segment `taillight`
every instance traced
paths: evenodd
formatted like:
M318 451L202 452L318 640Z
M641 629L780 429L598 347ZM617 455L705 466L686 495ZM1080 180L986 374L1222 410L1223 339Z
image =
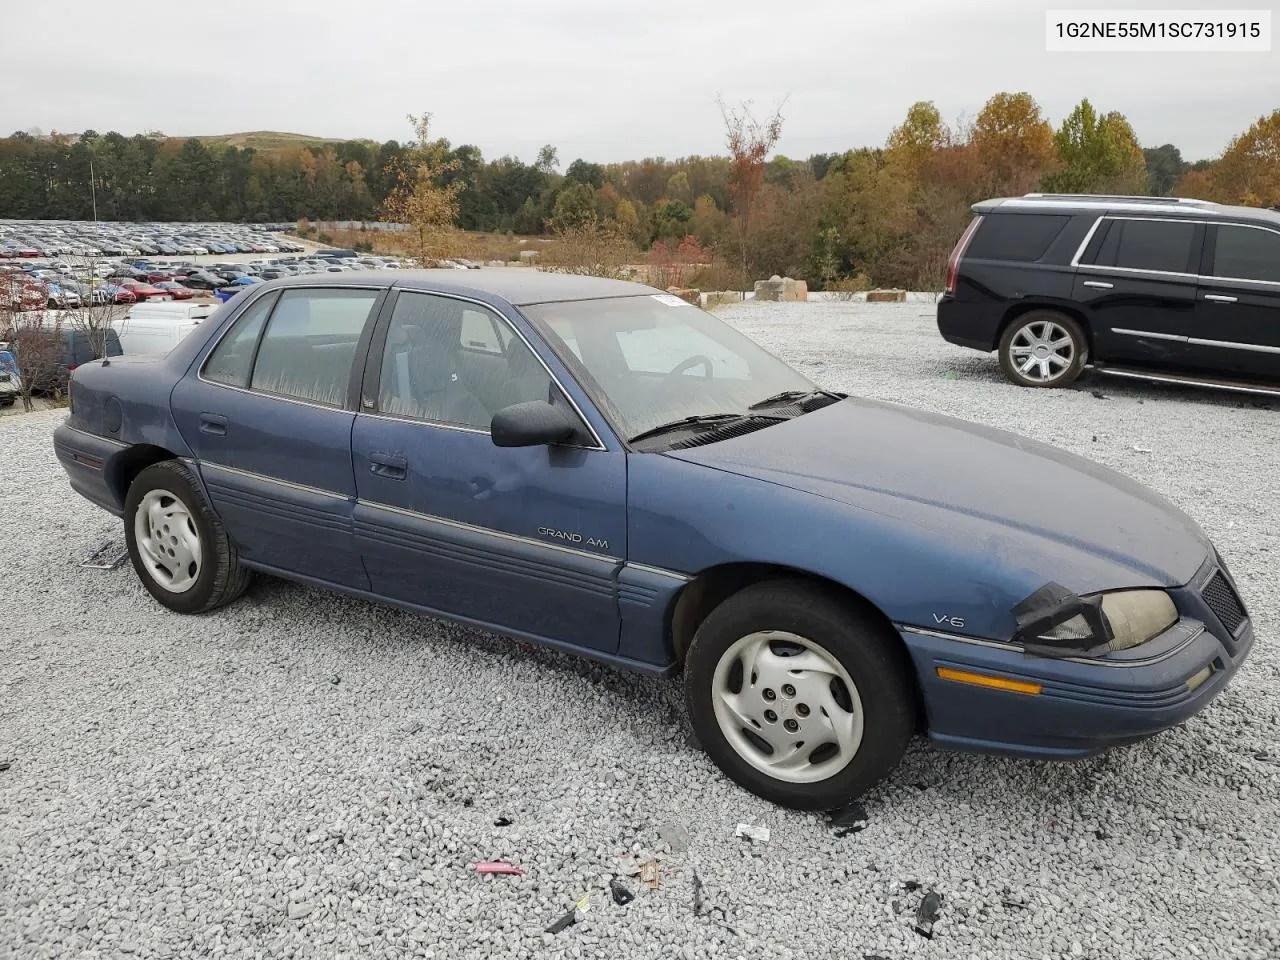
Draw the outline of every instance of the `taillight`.
M76 370L79 364L73 363L68 363L67 368L68 372L72 372Z
M955 246L948 261L944 291L947 294L955 294L958 278L958 270L961 259L971 239L983 219L980 215L971 221Z

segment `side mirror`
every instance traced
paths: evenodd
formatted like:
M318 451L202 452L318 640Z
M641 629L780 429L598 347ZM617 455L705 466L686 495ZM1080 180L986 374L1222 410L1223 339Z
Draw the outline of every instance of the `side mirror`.
M564 410L542 400L514 404L495 412L491 422L491 435L494 445L501 447L521 447L547 445L563 442L571 438L576 430L576 424Z

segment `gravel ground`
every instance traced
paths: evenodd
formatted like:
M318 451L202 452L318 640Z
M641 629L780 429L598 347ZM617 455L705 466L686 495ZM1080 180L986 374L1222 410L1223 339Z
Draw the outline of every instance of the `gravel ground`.
M0 804L0 956L600 957L1007 958L1273 958L1280 954L1280 691L1274 638L1280 619L1275 573L1280 550L1280 403L1093 379L1070 391L1023 391L1003 381L994 359L948 346L937 337L927 299L898 306L829 302L737 305L720 314L829 386L1012 429L1085 455L1143 480L1191 512L1217 541L1250 603L1261 642L1226 694L1182 728L1095 760L1061 765L947 754L917 742L896 774L867 799L867 829L840 837L822 817L778 810L729 784L688 740L678 682L634 677L474 631L265 579L234 607L197 619L168 614L148 598L128 567L105 573L77 566L118 524L71 493L49 447L59 411L7 418L0 425L0 503L4 503L4 626L0 636ZM606 884L628 852L661 859L661 886L619 907ZM912 931L916 910L929 889L943 896L932 940ZM470 865L492 857L522 865L522 877L476 877ZM580 923L554 936L542 931L587 893L591 904ZM756 846L733 835L739 821L770 826L771 841Z

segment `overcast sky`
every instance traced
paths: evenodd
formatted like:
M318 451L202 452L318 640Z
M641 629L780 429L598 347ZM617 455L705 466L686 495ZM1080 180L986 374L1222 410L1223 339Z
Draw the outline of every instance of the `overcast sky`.
M1045 7L1129 8L1140 3L1006 0L652 0L628 3L611 0L225 0L212 4L130 2L122 7L96 0L6 0L0 52L6 83L0 102L0 128L136 133L158 128L173 136L275 130L338 138L409 139L408 112L431 111L434 134L480 147L487 158L511 153L531 162L542 143L556 144L562 168L578 156L601 161L723 152L723 130L714 98L754 101L760 114L787 96L781 152L793 157L881 143L913 101L933 99L945 118L973 117L990 95L1000 90L1032 92L1055 125L1081 97L1127 114L1144 146L1173 142L1189 160L1219 155L1231 138L1280 105L1280 54L1045 53ZM1199 0L1199 7L1217 8L1230 0ZM1189 8L1197 4L1166 0L1159 6Z

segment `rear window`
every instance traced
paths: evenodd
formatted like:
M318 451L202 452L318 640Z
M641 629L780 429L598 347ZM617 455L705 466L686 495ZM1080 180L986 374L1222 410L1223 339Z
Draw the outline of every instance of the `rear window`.
M1190 261L1195 234L1196 224L1182 221L1116 219L1108 221L1109 228L1094 260L1095 265L1142 270L1177 273L1192 273Z
M1033 214L997 214L985 214L981 224L966 252L966 256L971 258L1025 262L1037 261L1042 257L1070 220L1068 215Z
M1280 282L1280 234L1269 230L1242 226L1222 225L1217 228L1217 237L1211 274L1216 277L1238 279L1276 283Z

